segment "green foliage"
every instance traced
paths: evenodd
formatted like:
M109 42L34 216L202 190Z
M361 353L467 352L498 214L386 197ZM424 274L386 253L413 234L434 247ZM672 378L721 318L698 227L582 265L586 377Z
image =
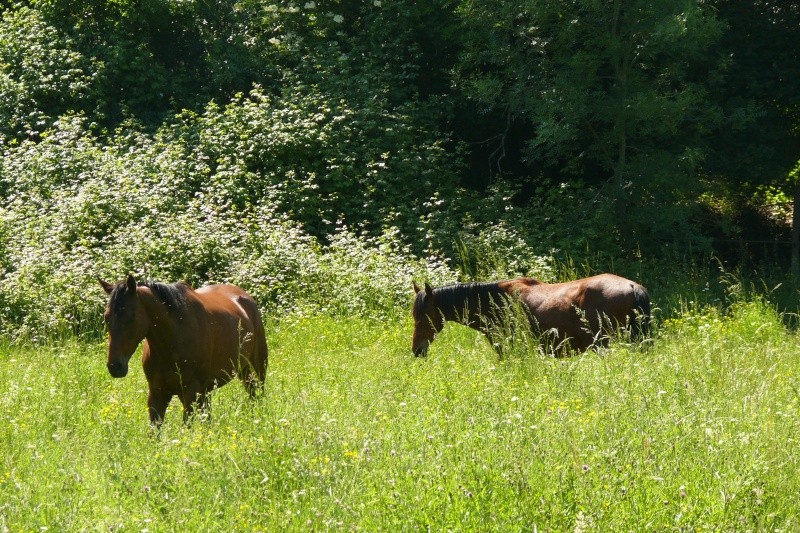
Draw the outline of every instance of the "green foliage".
M351 108L346 101L334 99L311 88L299 88L296 92L272 99L256 88L248 97L241 95L223 109L212 104L201 117L184 116L183 131L199 131L198 157L208 162L213 187L221 192L226 208L240 209L263 201L292 216L314 235L323 236L333 231L339 220L371 232L379 232L382 226L397 226L409 237L421 233L427 202L437 195L452 197L456 182L452 157L444 150L445 139L415 119L423 112L414 106L388 111L380 100L358 108Z
M697 230L685 222L692 219L694 200L701 189L697 174L707 152L706 135L723 127L726 116L710 95L709 77L714 80L724 66L713 52L724 27L700 2L689 0L680 2L514 2L462 2L461 15L472 30L456 78L464 94L478 104L503 111L511 119L528 123L526 162L534 175L542 170L551 175L578 176L597 188L597 194L612 207L608 217L599 217L599 225L616 232L617 246L628 246L626 242L661 243L665 238L696 239ZM656 208L661 213L657 227L649 223Z
M0 146L18 139L34 138L51 126L56 118L67 111L85 109L88 105L87 92L92 83L93 72L90 61L76 49L76 42L45 21L38 11L25 7L3 11L0 20L0 111Z
M796 0L785 4L771 0L761 0L746 3L729 0L713 0L707 4L727 26L719 46L727 58L726 77L714 80L712 91L729 116L726 127L710 140L712 148L707 166L710 174L725 177L717 181L719 189L727 190L738 202L747 201L755 188L764 185L788 185L784 180L788 171L797 164L797 121L800 108L799 92L793 83L800 78L800 54L796 45L798 41L796 29L800 21L800 10Z
M82 54L91 59L94 76L90 93L95 106L92 110L92 120L111 128L131 114L154 129L168 115L183 108L197 109L213 98L228 98L234 92L249 89L254 82L277 78L275 62L260 56L260 51L246 31L254 23L245 17L250 13L237 7L239 2L226 1L205 3L156 0L103 2L71 2L60 0L36 0L31 2L46 21L71 37Z
M758 301L744 301L723 312L691 312L667 324L653 344L641 350L615 341L608 350L560 360L533 353L500 361L482 335L462 326L448 324L425 360L410 356L410 320L377 321L356 317L305 317L269 322L270 370L265 397L252 404L236 381L214 392L212 416L183 427L178 403L173 401L159 436L148 430L144 377L138 364L124 380L113 380L106 374L103 345L70 343L49 347L0 348L0 491L0 526L13 530L149 529L220 530L406 530L418 528L491 531L542 530L797 530L798 457L793 445L800 437L797 338L781 326L781 317Z
M80 118L63 119L38 142L27 141L8 151L0 164L0 185L7 193L0 219L3 275L0 320L5 335L40 340L69 333L96 334L101 331L100 317L104 296L97 286L95 276L113 280L130 273L165 281L184 280L196 286L208 282L234 281L252 292L267 310L285 312L311 309L339 314L390 314L409 297L412 277L429 277L437 283L455 278L441 258L417 260L397 228L405 223L407 236L418 222L415 206L426 198L411 197L408 211L387 204L383 189L374 188L372 197L365 182L344 183L316 178L315 164L330 165L355 178L368 175L371 165L377 168L372 176L383 187L401 189L407 166L420 164L398 137L374 165L366 163L370 154L355 154L341 165L318 156L331 153L324 137L340 134L330 125L337 122L346 133L348 119L276 107L255 92L252 99L240 99L223 109L212 106L202 118L187 113L181 121L151 137L128 129L104 145L88 132ZM321 216L349 206L353 211L341 213L339 218L365 221L357 234L340 225L324 225ZM309 220L329 242L321 244L297 220ZM333 201L336 194L347 195L357 189L365 191L351 204ZM317 166L322 177L336 171ZM426 193L424 189L407 189L409 195ZM293 184L278 178L295 175ZM300 158L307 150L318 158Z
M688 0L675 3L613 2L601 9L597 3L431 1L310 2L233 0L220 2L34 0L4 5L0 27L0 316L3 331L15 337L45 339L58 332L96 331L103 295L83 292L97 274L113 279L130 272L167 281L183 279L195 284L232 279L254 291L265 308L296 311L310 308L385 315L404 297L410 276L434 280L460 279L483 279L522 275L551 279L563 277L553 256L601 268L649 257L688 261L683 255L710 251L708 232L722 227L695 200L732 196L734 187L716 192L728 174L717 175L719 150L708 150L722 127L751 135L764 98L751 99L744 82L728 85L726 72L755 62L731 60L723 49L731 46L723 24L706 3ZM726 2L716 2L727 21L739 27L752 11L784 32L794 19L760 4L741 14ZM507 168L508 175L475 177L477 146L498 146L491 168ZM792 89L781 87L782 117L790 116Z
M606 222L612 215L608 206L596 191L579 181L569 181L554 185L544 178L536 181L530 197L526 198L517 187L505 180L497 180L479 200L472 198L462 198L460 208L464 215L460 227L452 232L460 236L454 254L459 260L458 265L464 280L483 280L525 275L548 281L567 278L554 270L553 257L584 257L614 248L617 235L610 231ZM592 257L597 269L611 255L602 258Z

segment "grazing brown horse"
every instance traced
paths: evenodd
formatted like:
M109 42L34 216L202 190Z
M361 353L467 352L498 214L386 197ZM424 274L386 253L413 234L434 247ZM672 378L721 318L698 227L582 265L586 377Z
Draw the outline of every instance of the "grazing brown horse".
M207 408L209 391L226 383L238 373L253 398L266 379L268 355L264 330L259 310L253 298L243 290L233 285L211 285L195 290L186 284L138 283L130 274L126 281L114 285L99 280L110 299L104 315L109 332L109 342L107 368L112 377L119 378L127 376L129 359L144 338L142 364L149 387L148 405L150 422L158 427L162 423L168 404L176 394L183 404L184 420L188 420L195 406Z
M415 300L413 310L415 325L412 344L413 353L418 356L425 356L429 345L444 326L444 321L458 321L489 336L495 328L505 323L512 304L517 300L526 312L533 331L553 341L561 353L565 347L581 352L593 345L607 343L609 333L621 327L630 327L633 335L639 337L648 334L650 314L650 300L645 288L633 281L611 274L603 274L565 283L549 284L528 278L519 278L505 281L481 283L460 283L433 289L426 283L422 290L414 282Z

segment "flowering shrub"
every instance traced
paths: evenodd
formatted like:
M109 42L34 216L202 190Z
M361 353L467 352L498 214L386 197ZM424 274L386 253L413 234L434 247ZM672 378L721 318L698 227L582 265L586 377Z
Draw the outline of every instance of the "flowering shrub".
M234 282L251 291L263 307L273 314L310 310L336 314L388 315L408 308L412 277L440 283L457 277L442 258L417 259L396 227L379 233L356 232L343 225L333 228L323 241L310 234L299 220L326 201L335 206L332 196L304 192L280 182L270 170L256 170L236 129L248 121L231 126L233 140L229 144L222 138L226 130L202 125L203 141L186 122L152 136L127 132L104 145L86 131L81 118L63 118L38 142L27 141L6 151L0 165L0 189L7 191L0 209L0 326L5 334L20 338L45 339L56 334L98 332L105 296L97 285L96 277L114 280L132 271L142 278L167 281L184 280L196 286L213 282ZM279 150L281 131L275 131L271 150ZM253 142L266 150L270 136ZM274 191L282 189L296 198L288 200ZM262 164L266 166L271 159L265 155ZM272 156L280 166L280 154ZM350 215L362 219L367 215Z
M46 22L38 11L20 5L17 9L3 9L0 13L0 113L0 145L6 136L13 138L26 138L35 136L49 127L58 114L70 109L80 109L87 106L86 95L91 83L92 73L89 61L79 52L75 50L75 43Z

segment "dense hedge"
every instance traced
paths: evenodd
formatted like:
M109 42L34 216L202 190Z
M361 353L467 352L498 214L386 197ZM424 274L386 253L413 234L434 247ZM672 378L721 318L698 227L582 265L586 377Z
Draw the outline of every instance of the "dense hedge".
M798 9L774 10L767 1L746 8L729 1L631 2L611 20L594 0L532 2L288 0L225 0L218 2L21 0L0 4L0 327L12 337L42 339L64 332L98 332L102 298L94 277L119 278L129 272L164 281L182 279L195 284L229 280L247 287L269 311L388 314L407 308L411 276L434 280L494 278L523 273L552 278L552 255L581 258L599 253L603 265L622 258L682 258L712 251L711 236L736 237L744 233L735 215L756 198L783 196L793 183L784 178L797 159L796 53L792 54ZM752 26L744 51L735 29Z
M440 251L457 241L473 253L497 252L497 259L481 263L497 270L547 273L548 262L539 258L503 220L487 225L476 212L458 229L452 223L459 206L443 202L440 187L456 188L447 177L447 156L436 141L421 143L405 129L403 116L386 125L396 135L371 137L354 128L354 112L319 105L315 113L286 102L276 102L256 90L222 107L212 104L201 114L186 112L152 136L128 127L110 139L101 140L90 133L81 117L63 117L37 141L26 141L5 151L0 167L0 182L5 198L0 215L0 319L4 333L23 338L47 338L55 334L97 332L104 297L94 278L116 279L130 272L156 280L184 280L193 284L228 281L243 285L271 312L323 311L328 313L385 315L407 310L412 277L437 283L455 279L459 274ZM353 150L344 157L332 147L350 146ZM505 252L516 249L516 259L508 263Z

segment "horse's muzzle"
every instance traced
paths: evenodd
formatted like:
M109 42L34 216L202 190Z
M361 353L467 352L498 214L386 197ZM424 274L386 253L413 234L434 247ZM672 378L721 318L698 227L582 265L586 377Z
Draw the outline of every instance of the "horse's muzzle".
M413 350L413 353L415 357L423 357L427 356L428 349L428 345L423 346L416 348L418 349Z
M106 365L111 376L115 378L121 378L126 376L128 372L128 364L123 362L117 361L110 362Z

